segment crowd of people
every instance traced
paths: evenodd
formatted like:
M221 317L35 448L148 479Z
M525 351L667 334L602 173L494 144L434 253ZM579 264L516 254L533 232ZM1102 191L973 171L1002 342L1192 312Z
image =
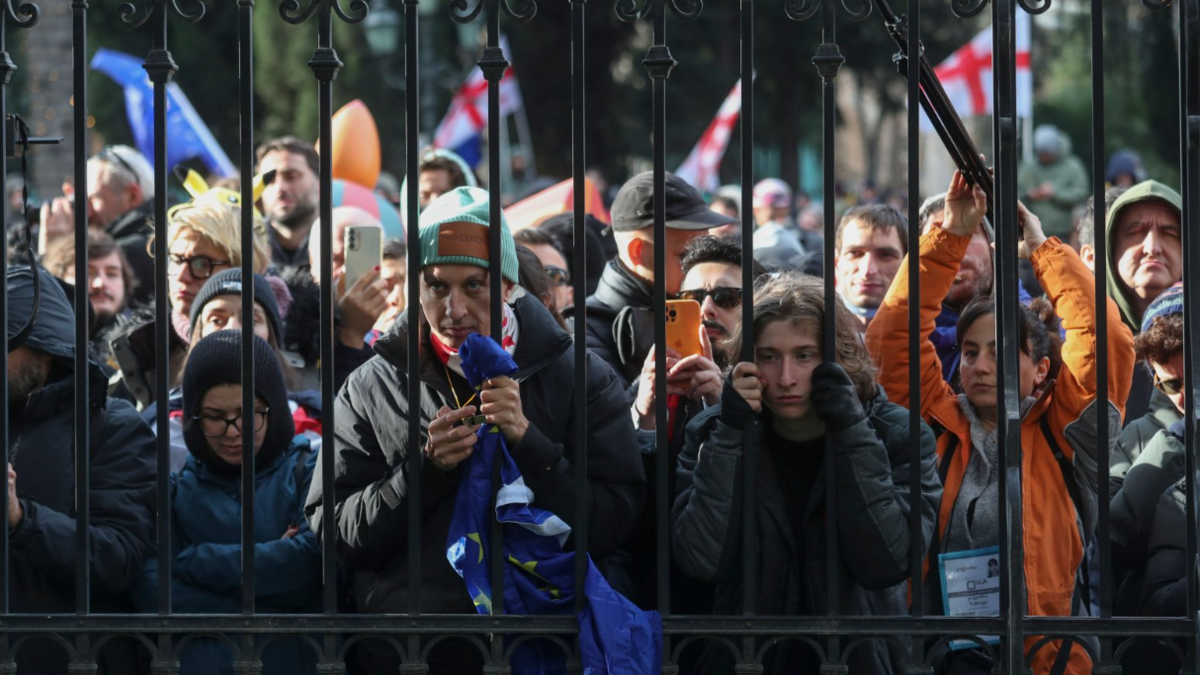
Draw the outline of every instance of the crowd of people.
M242 435L253 434L255 600L260 613L319 612L322 540L336 541L342 611L385 615L409 611L410 565L419 564L422 613L475 613L488 603L470 593L446 548L468 484L466 469L486 434L499 434L516 464L525 498L558 518L569 551L580 490L586 492L587 550L610 586L645 611L659 608L659 518L668 522L670 604L675 614L735 614L751 598L758 614L792 616L840 614L896 616L910 612L910 577L922 575L926 614L981 617L999 613L1000 425L1019 419L1023 476L1022 570L1031 616L1087 616L1096 613L1095 544L1100 499L1108 499L1119 616L1182 616L1188 603L1184 492L1181 198L1175 190L1144 175L1117 180L1105 195L1105 260L1096 260L1095 215L1084 172L1059 131L1037 130L1038 167L1021 171L1021 297L1009 338L1017 338L1019 410L1001 418L992 228L983 191L956 173L946 192L926 199L915 224L887 203L862 203L845 210L834 231L833 268L822 270L822 226L779 179L762 180L753 190L754 251L741 250L739 201L724 195L710 201L672 173L665 178L665 239L655 240L653 174L635 175L616 192L608 224L588 215L585 267L576 269L573 217L568 212L516 232L491 217L490 198L465 163L448 151L423 152L419 176L419 241L386 241L379 265L347 285L345 232L381 223L362 209L339 206L326 226L317 215L319 162L311 144L289 136L259 147L257 203L249 206L231 186L212 187L169 209L167 227L170 359L156 359L150 173L146 159L127 146L108 147L88 161L88 279L76 279L70 194L42 209L35 266L12 265L8 272L10 606L15 613L72 612L75 601L74 366L82 358L89 368L89 527L92 612L156 612L159 547L170 546L172 612L192 614L240 611ZM666 392L655 391L657 291L700 306L695 351L665 344ZM1084 675L1093 667L1081 637L1050 640L1031 657L1035 675ZM316 656L300 635L271 642L262 653L264 674L317 673ZM235 659L223 640L210 636L188 642L179 659L182 673L233 673ZM518 369L474 386L467 344L472 335L492 336ZM849 655L849 673L883 675L908 672L896 646L877 640ZM483 655L451 640L436 643L424 658L433 673L481 673ZM819 672L819 655L798 641L769 649L763 664L768 675ZM947 647L931 657L938 675L989 674L994 665L984 649ZM396 673L402 659L387 643L365 639L349 652L351 673ZM102 673L148 672L149 658L133 641L113 640L97 656ZM67 673L68 655L50 643L34 642L17 654L18 673ZM733 654L713 641L683 653L681 673L732 673ZM320 286L326 263L334 286L333 363L321 360ZM156 513L156 433L170 433L170 512ZM87 283L91 350L76 354L71 293ZM243 411L241 357L244 339L254 341L254 408ZM1111 441L1109 486L1097 485L1100 424ZM501 335L492 335L491 269L501 273ZM746 447L757 447L752 500L742 494ZM253 209L253 251L241 251L243 208ZM409 510L420 508L420 549L408 549ZM421 470L410 472L409 429L420 433ZM919 256L920 297L910 297L908 255ZM251 283L253 326L243 335L243 284ZM322 450L334 453L332 486L316 471ZM333 490L335 533L323 530L325 491ZM829 547L839 549L835 595L825 563ZM326 365L338 393L332 402L318 393ZM1108 270L1108 294L1097 303L1095 266ZM1100 350L1107 362L1107 400L1098 399ZM156 518L171 518L171 541L156 541ZM742 561L754 560L756 588L743 587ZM586 381L575 380L576 350L586 350ZM827 308L822 274L832 274L837 298ZM910 304L918 303L920 335L908 334ZM668 487L666 515L652 495L661 479ZM920 541L909 540L912 508L920 509ZM409 255L418 257L419 279L405 278ZM321 227L331 228L332 251L320 251ZM909 227L920 228L920 249L908 251ZM418 285L419 306L406 306L409 283ZM167 406L168 429L156 428L159 406ZM1104 303L1108 341L1096 339ZM581 274L588 297L577 297L572 280ZM408 347L414 330L421 348L414 363ZM747 506L756 536L742 537ZM910 564L913 545L924 553L920 570ZM835 513L826 512L827 487L835 488ZM912 405L919 405L920 429L909 428ZM411 377L419 381L420 401L409 401ZM919 371L920 392L909 390L911 368ZM322 427L326 405L335 411L333 428ZM830 518L837 519L837 542L826 538ZM909 361L912 339L919 340L919 363ZM170 394L158 401L157 382L164 377ZM586 477L572 466L586 452ZM836 344L822 344L831 320Z

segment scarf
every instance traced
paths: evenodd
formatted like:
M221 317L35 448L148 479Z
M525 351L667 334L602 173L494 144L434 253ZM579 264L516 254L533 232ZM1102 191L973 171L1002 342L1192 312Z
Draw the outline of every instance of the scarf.
M519 325L512 307L507 304L502 304L503 314L501 325L502 330L501 345L510 357L514 355L519 334ZM430 335L433 351L438 361L461 376L465 377L459 351L446 345L431 331Z

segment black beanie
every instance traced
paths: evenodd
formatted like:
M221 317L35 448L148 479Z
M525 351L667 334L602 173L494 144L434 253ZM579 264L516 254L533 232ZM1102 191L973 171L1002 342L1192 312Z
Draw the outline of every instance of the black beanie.
M190 453L215 472L224 475L237 475L241 469L218 458L209 446L207 438L194 418L206 393L215 386L242 382L242 333L238 330L222 330L208 336L192 345L183 377L183 415L184 439ZM256 469L267 465L288 448L295 435L295 430L281 368L274 352L266 342L257 336L252 336L254 341L254 379L255 393L265 400L269 409L266 435L255 459ZM245 425L247 431L251 425Z
M201 289L193 302L189 319L191 331L193 335L204 306L213 298L224 295L242 295L242 276L240 268L233 268L221 272L211 277ZM276 343L282 346L283 342L282 322L279 309L272 288L267 280L259 274L254 274L254 302L263 308Z

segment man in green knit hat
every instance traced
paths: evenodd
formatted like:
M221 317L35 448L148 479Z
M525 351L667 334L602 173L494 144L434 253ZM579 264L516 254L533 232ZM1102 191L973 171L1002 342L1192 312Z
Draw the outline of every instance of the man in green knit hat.
M349 376L335 403L338 555L355 572L358 609L366 613L402 613L408 611L408 579L407 514L412 480L420 480L422 521L420 550L421 610L427 613L476 613L464 582L446 561L446 542L464 462L472 453L481 422L497 425L507 445L538 505L573 525L577 492L588 490L588 550L598 562L618 550L640 515L646 486L644 472L621 381L605 362L587 353L587 382L574 382L575 340L559 327L539 299L519 289L516 247L504 218L492 223L487 191L461 186L439 197L421 214L419 246L410 248L410 255L420 255L420 306L408 308L373 346L377 355ZM489 276L493 258L502 276L502 344L520 368L516 376L492 378L477 393L463 376L458 350L471 333L490 335L491 307ZM476 672L483 667L479 653L445 642L428 656L431 672ZM582 396L587 402L587 485L578 484L572 463L575 458L575 401ZM394 672L400 664L394 649L365 643L360 651L364 672ZM408 472L408 425L418 424L424 460L419 477ZM305 510L312 528L321 537L321 478L315 477ZM419 362L409 363L408 334L419 330ZM420 402L409 401L408 377L420 377ZM501 227L500 251L490 251L489 227Z

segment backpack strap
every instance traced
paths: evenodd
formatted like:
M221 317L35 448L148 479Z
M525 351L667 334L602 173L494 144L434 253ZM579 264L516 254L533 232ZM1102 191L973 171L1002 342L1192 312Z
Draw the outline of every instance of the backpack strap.
M1067 460L1049 424L1048 417L1044 415L1039 420L1040 427L1059 466L1065 484L1072 501L1082 522L1084 512L1082 495L1077 481L1074 474L1072 463ZM1085 532L1082 541L1084 551L1076 577L1076 592L1082 595L1082 605L1090 615L1091 601L1090 574L1087 551L1087 546L1091 538L1090 533ZM1051 671L1053 675L1063 672L1056 667ZM1069 653L1069 644L1065 641L1063 645ZM1063 652L1060 651L1060 659Z
M950 466L959 444L957 435L950 433L947 447L939 461L937 471L940 483L944 486ZM940 534L936 521L929 550L929 557L931 561L936 560L936 556L940 553ZM935 441L947 432L944 426L933 421L930 425L935 435Z

